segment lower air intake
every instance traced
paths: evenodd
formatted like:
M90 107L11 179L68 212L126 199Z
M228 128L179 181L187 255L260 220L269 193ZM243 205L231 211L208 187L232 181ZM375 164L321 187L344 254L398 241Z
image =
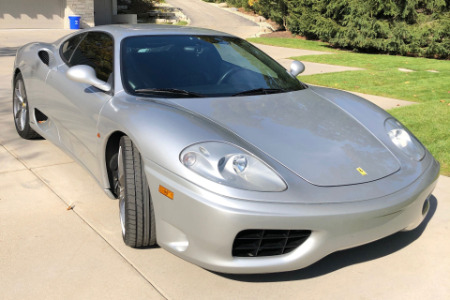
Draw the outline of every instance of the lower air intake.
M239 232L235 239L233 245L232 255L236 257L256 257L280 255L288 253L292 251L298 247L310 236L311 232L310 230L246 230Z

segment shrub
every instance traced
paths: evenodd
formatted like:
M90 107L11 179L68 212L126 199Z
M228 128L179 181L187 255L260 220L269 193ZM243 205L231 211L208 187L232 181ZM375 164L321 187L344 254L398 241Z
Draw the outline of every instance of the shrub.
M450 17L449 4L444 0L226 0L228 4L249 9L280 24L293 33L311 39L318 39L329 42L332 46L351 49L362 52L374 52L448 59L450 55ZM223 0L219 0L215 2L226 2ZM215 0L204 0L210 2Z

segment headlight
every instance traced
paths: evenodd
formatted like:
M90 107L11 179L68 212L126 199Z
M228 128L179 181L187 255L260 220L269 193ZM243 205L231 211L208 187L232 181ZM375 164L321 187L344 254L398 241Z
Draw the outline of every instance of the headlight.
M230 144L219 142L205 142L192 145L184 149L180 155L180 160L187 168L204 177L217 183L240 189L258 191L284 191L287 187L283 180L268 166L259 159L244 150Z
M406 130L406 128L393 118L386 119L385 126L386 130L392 142L408 156L412 159L419 161L424 157L425 151L423 147L417 139L411 134Z

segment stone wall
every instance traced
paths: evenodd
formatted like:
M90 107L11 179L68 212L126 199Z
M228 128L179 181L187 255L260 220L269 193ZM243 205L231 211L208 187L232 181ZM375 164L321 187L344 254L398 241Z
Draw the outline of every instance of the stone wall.
M66 0L66 4L64 20L64 28L70 28L68 16L72 15L81 15L81 28L93 27L95 23L94 20L94 0Z

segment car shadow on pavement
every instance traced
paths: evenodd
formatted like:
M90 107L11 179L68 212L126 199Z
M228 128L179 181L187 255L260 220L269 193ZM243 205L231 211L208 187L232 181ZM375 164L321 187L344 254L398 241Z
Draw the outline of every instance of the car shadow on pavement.
M288 272L263 274L247 274L243 275L215 273L216 274L232 280L248 282L275 282L308 279L321 276L355 264L377 259L388 255L400 250L405 247L411 244L421 236L435 212L437 208L437 199L432 195L430 198L430 209L424 221L415 229L411 231L400 232L371 243L353 248L336 252L331 254L312 265L303 269Z
M0 47L0 57L9 56L15 56L18 49L18 47Z

